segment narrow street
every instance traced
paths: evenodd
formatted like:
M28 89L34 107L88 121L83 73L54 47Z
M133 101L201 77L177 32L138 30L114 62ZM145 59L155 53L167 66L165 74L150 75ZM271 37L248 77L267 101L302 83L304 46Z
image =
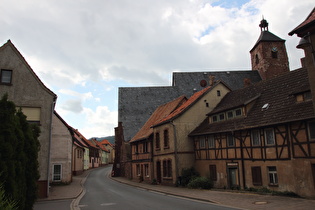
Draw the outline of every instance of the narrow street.
M159 209L182 209L213 209L217 210L230 209L230 208L220 206L209 203L180 198L175 196L171 196L161 193L154 192L134 187L111 180L108 176L111 170L111 167L104 167L93 170L88 177L84 185L85 189L82 195L75 201L80 209L85 210L112 209L152 209L150 210Z

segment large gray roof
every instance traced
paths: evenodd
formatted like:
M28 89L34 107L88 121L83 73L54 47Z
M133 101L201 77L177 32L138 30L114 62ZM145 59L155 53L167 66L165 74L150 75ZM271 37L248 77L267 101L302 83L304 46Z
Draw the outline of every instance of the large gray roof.
M244 87L244 79L249 79L253 84L261 80L258 71L248 71L225 71L217 72L213 71L211 72L207 71L203 72L173 72L173 82L172 86L152 87L119 87L119 94L118 121L121 122L124 128L124 137L125 141L129 141L139 130L144 124L157 107L161 105L177 98L182 95L189 97L196 91L198 91L204 88L200 85L200 81L207 82L207 87L209 84L209 78L210 74L215 80L220 80L224 82L233 90L239 89Z

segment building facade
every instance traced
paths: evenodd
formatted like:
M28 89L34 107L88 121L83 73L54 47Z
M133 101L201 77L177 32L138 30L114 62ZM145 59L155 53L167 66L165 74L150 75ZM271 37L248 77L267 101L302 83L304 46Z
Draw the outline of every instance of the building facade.
M14 102L17 107L21 107L23 112L27 116L27 120L32 123L37 123L40 127L41 132L39 137L40 149L38 156L40 177L38 181L39 191L39 198L47 197L49 193L49 183L51 171L50 164L51 130L54 109L57 97L55 94L44 85L11 41L9 41L0 47L0 93L1 96L8 92L8 99Z

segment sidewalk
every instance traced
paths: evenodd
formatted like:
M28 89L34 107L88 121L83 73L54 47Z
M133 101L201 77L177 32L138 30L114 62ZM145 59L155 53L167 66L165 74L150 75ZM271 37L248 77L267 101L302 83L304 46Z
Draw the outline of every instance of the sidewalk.
M231 192L215 190L206 190L190 189L179 187L174 187L158 185L152 185L144 183L133 182L123 177L109 177L116 181L136 187L165 194L203 201L210 202L220 205L243 209L266 209L303 210L315 209L315 200L277 196L253 194L249 193ZM38 200L40 201L66 199L76 199L83 191L82 185L91 170L89 170L78 176L74 176L71 184L63 186L52 186L51 189L49 198Z
M157 185L153 185L142 183L133 182L125 178L121 177L112 177L113 180L151 191L155 191L169 195L179 196L181 197L203 201L210 202L221 205L226 206L243 209L251 209L255 210L257 209L298 210L307 210L315 208L315 200L304 199L300 198L294 198L281 196L263 195L247 193L237 192L231 192L215 190L208 190L190 189L179 187L174 187Z

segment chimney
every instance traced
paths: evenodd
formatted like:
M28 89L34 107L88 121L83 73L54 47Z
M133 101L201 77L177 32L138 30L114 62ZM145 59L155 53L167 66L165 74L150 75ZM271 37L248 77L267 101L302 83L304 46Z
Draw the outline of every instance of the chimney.
M252 84L250 79L249 78L245 78L243 81L244 85L244 87L247 87L251 85Z

